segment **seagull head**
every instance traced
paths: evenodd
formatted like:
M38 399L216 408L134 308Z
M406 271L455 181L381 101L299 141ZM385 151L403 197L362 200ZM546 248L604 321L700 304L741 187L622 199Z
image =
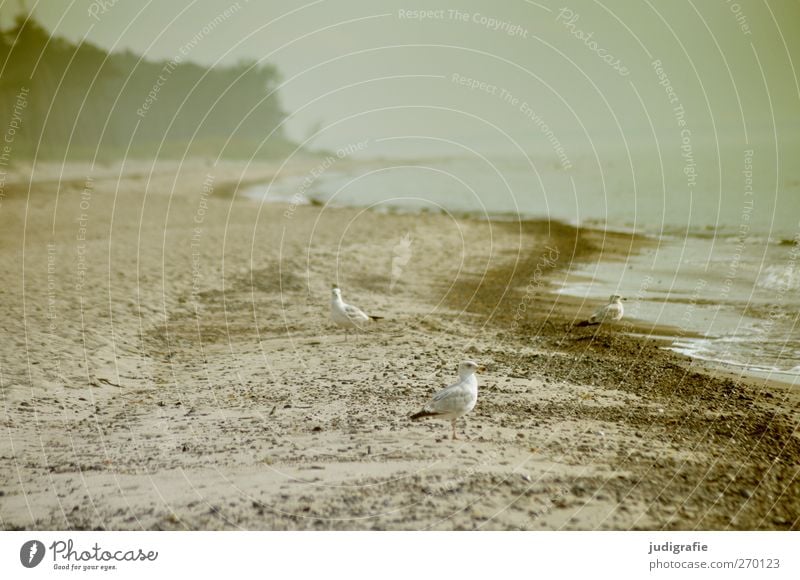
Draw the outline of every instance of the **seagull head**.
M341 299L341 291L338 286L334 285L333 285L331 290L333 299Z
M621 295L615 294L614 294L610 296L609 302L611 303L624 300L624 299Z
M469 360L460 363L458 372L460 377L467 377L474 374L478 372L484 371L487 369L483 366L473 361Z

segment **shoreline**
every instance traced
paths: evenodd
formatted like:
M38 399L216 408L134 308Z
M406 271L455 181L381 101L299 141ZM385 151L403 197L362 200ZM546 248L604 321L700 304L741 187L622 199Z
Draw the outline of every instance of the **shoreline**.
M794 395L754 381L711 376L689 358L662 350L655 341L622 336L613 328L567 329L594 303L567 300L551 292L565 264L598 251L623 257L643 241L624 234L599 234L553 222L492 222L437 215L390 215L350 208L273 206L221 195L202 197L204 174L171 174L168 168L152 183L131 175L108 186L99 180L91 200L83 252L86 284L75 288L81 192L62 191L56 216L49 184L30 200L6 198L0 219L0 271L6 280L24 278L24 285L3 287L0 327L12 339L2 344L2 423L8 434L0 443L0 518L7 529L800 529L798 406ZM450 442L444 422L410 423L406 415L450 381L463 357L488 365L475 410L459 425L470 440ZM328 290L334 281L343 288L345 300L386 318L359 341L348 341L328 322Z
M589 266L602 263L605 270L615 261L628 263L629 258L635 254L630 246L627 253L612 255L605 246L607 241L629 238L666 259L667 269L660 270L643 256L635 265L645 278L640 280L637 287L614 288L613 283L622 284L630 278L616 270L607 293L620 293L634 299L636 304L628 303L626 325L632 333L658 334L676 344L685 341L684 350L699 349L696 354L684 352L699 361L735 372L741 368L749 378L758 379L771 375L768 379L789 385L796 384L800 375L782 363L791 362L791 355L796 356L798 345L794 343L788 351L767 350L761 353L761 359L775 365L772 371L749 360L748 348L758 344L759 327L765 324L770 327L775 321L766 319L765 295L755 300L752 294L730 296L730 285L725 288L726 303L720 305L728 311L719 319L713 312L717 304L712 296L701 296L702 289L721 282L732 285L733 279L717 280L713 274L706 280L710 261L706 262L706 271L683 271L684 266L672 262L677 245L671 234L656 234L591 221L581 224L539 216L522 216L505 213L433 210L426 207L368 206L387 215L417 215L429 213L454 216L459 219L487 220L497 224L553 223L585 233L600 242L601 247L595 260L584 262ZM571 281L564 280L560 293L580 295L584 286L605 287L604 280L594 280L591 274L583 278L579 268L571 268ZM706 250L701 244L719 242L721 248L731 240L730 235L719 232L711 233L705 228L692 233L685 232L696 246L695 251ZM306 196L307 204L334 209L366 209L366 206L332 203L317 195ZM286 192L276 200L266 200L251 187L245 187L245 195L258 203L299 203L288 199ZM657 290L651 298L648 293L656 290L654 280L672 278L667 295ZM781 331L791 335L794 327L780 321L772 333L779 335ZM741 256L733 255L726 266L738 270ZM770 245L776 248L789 246L784 239L771 239ZM740 333L744 339L740 346L725 340L729 336L738 337ZM673 324L661 321L671 315L686 318ZM681 286L681 279L697 281L693 289ZM742 293L749 282L745 275L737 290ZM353 162L347 162L342 171L353 172ZM784 316L792 311L787 304ZM762 282L753 280L751 287ZM631 313L636 321L630 324Z

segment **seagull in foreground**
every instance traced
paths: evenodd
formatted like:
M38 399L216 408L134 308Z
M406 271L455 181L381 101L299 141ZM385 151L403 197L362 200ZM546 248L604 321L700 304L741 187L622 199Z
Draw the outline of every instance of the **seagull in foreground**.
M438 392L420 411L410 416L411 420L416 420L428 417L440 418L451 421L453 440L457 439L455 426L457 419L471 411L476 405L478 393L478 384L476 373L480 371L485 371L485 367L479 365L473 361L464 361L459 366L459 381Z
M622 301L625 300L622 296L615 294L610 296L609 302L598 309L593 314L588 320L578 323L577 326L586 326L600 324L609 321L618 321L622 319L624 312Z
M368 315L358 308L352 305L347 304L342 300L341 291L335 284L332 288L331 305L331 319L336 325L345 329L346 340L349 336L349 330L352 329L358 331L362 330L364 325L372 320L379 320L384 317Z

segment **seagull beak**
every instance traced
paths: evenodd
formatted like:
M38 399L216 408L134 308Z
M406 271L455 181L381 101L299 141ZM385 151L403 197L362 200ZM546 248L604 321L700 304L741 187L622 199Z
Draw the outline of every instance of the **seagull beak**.
M487 367L483 365L480 365L477 370L476 372L480 373L485 372L487 371Z

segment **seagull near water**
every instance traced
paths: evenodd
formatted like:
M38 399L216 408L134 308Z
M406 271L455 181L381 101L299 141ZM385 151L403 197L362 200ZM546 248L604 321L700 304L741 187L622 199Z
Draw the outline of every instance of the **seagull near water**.
M363 330L364 326L370 322L382 319L384 317L368 315L358 308L343 301L341 291L337 285L332 286L331 307L331 320L338 326L345 329L346 341L349 337L349 331L352 329L358 332Z
M476 373L485 370L485 367L479 365L473 361L464 361L459 366L459 381L441 390L418 412L410 416L411 421L429 417L451 420L452 432L452 439L457 439L456 430L456 420L471 411L476 405L478 394L478 384Z
M624 314L624 308L622 302L625 299L619 295L615 294L610 296L609 302L598 309L593 314L588 320L578 323L577 326L585 326L601 324L610 321L618 321L622 319Z

